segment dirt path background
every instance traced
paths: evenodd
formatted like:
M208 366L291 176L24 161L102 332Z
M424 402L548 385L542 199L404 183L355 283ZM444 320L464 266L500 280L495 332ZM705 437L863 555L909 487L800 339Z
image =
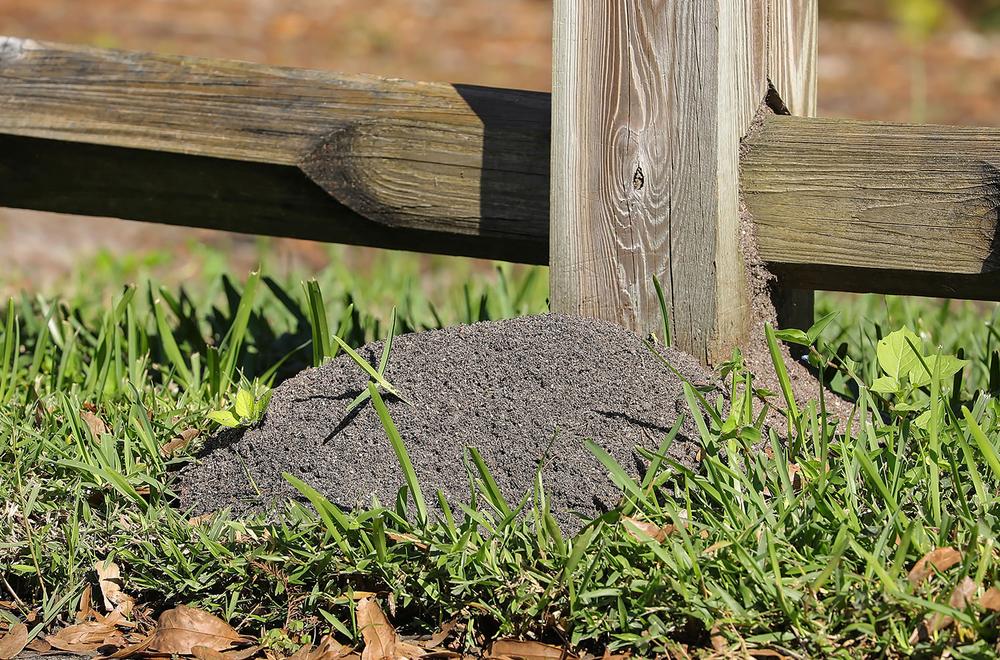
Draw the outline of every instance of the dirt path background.
M541 0L293 0L0 0L0 34L119 48L158 51L402 77L548 90L550 83L551 2ZM956 22L929 40L922 53L892 23L846 21L827 15L821 23L820 112L827 116L977 125L1000 125L995 103L1000 94L1000 34L979 33ZM234 269L250 267L256 255L254 239L224 233L100 219L71 219L50 214L0 209L0 255L6 286L50 289L78 260L104 248L115 252L168 247L183 255L197 242L221 245L231 254ZM304 262L308 268L322 268L327 252L300 241L278 241L279 260L284 263ZM921 83L917 61L926 62L926 83ZM360 249L351 253L361 261L369 252Z

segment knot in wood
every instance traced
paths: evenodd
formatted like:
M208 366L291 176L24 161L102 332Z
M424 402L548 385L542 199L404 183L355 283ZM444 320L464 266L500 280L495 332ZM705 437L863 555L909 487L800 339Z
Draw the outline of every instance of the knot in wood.
M644 174L641 168L641 166L637 166L632 182L633 187L635 191L641 190L644 186Z

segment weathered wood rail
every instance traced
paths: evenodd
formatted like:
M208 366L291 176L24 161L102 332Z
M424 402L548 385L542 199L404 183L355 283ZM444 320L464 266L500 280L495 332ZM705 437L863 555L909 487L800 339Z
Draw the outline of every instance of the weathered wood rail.
M0 205L208 227L236 231L539 263L547 263L550 103L548 94L288 69L237 62L120 52L0 37Z
M816 0L631 0L606 4L555 0L553 94L326 73L235 62L101 50L0 37L0 205L551 265L554 310L607 318L641 332L659 326L659 312L651 285L653 274L664 282L677 345L711 364L747 339L750 309L741 245L741 207L751 213L759 254L777 276L786 304L806 316L789 322L807 324L814 289L880 292L1000 300L1000 130L812 119L815 110ZM766 96L772 109L798 117L760 113Z
M784 117L771 117L747 143L747 154L743 160L742 186L747 204L754 217L761 257L798 278L824 283L819 288L859 288L856 276L840 284L827 267L879 269L883 274L867 286L877 290L930 295L945 294L960 279L950 278L951 286L916 273L973 276L1000 271L997 226L1000 215L1000 129L910 125ZM985 290L978 295L1000 296L1000 290Z

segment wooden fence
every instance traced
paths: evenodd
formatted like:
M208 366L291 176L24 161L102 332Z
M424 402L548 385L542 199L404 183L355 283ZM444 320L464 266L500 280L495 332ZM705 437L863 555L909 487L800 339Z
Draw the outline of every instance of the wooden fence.
M0 205L550 265L553 310L610 319L642 333L660 321L651 277L663 281L677 345L711 364L748 337L751 310L743 260L743 216L752 217L759 254L779 279L786 323L807 323L814 289L897 293L1000 300L996 242L1000 197L1000 130L902 125L815 119L817 0L629 0L597 2L554 0L553 94L404 81L230 62L103 50L0 37Z

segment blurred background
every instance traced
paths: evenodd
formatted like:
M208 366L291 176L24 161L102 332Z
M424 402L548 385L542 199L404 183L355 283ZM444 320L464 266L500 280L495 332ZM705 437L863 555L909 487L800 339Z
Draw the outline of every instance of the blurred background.
M550 84L551 1L545 0L0 0L0 34L108 47L249 60L280 65L369 73L398 77L547 90ZM826 116L975 125L1000 125L996 102L1000 97L1000 0L820 0L821 18L819 109ZM245 272L267 253L269 270L321 270L333 259L362 268L374 253L360 248L338 248L299 241L263 239L216 232L92 218L73 219L41 213L0 209L0 262L4 271L0 294L15 289L56 291L83 262L134 263L150 268L166 281L196 276L208 250L226 260L225 267ZM460 271L489 267L470 260L426 259L427 286L434 286L434 274L444 262Z

